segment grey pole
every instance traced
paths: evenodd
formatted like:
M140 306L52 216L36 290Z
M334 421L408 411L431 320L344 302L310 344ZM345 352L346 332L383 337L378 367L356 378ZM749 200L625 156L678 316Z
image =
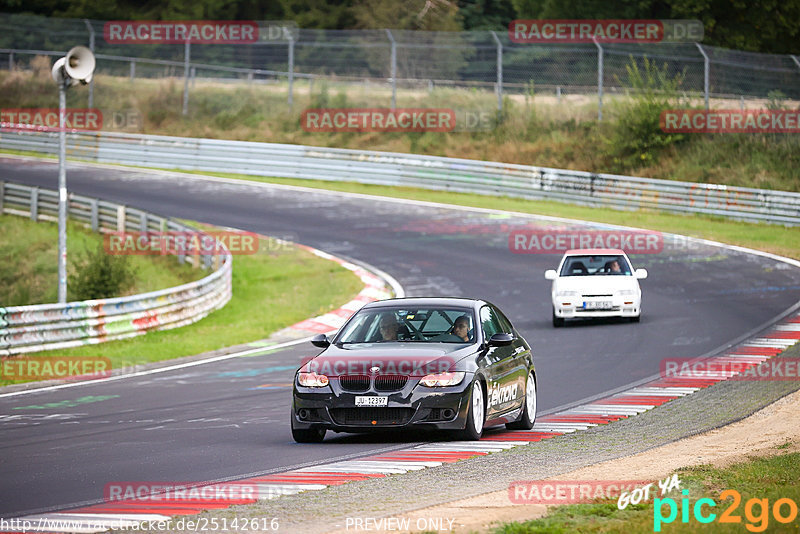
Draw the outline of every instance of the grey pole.
M132 84L135 80L136 67L136 63L135 59L132 59L130 63L130 80Z
M291 36L289 40L288 51L288 105L291 110L293 103L293 91L294 69L294 40Z
M88 19L84 19L85 24L89 31L90 37L90 43L89 48L94 55L95 49L95 33L93 28ZM88 105L89 108L93 108L94 79L92 76L92 80L89 82Z
M708 112L709 108L709 89L710 67L709 57L704 50L700 43L695 43L698 49L704 58L704 92L705 108Z
M182 114L187 116L188 112L189 89L190 67L190 42L187 40L185 44L184 76L184 86L183 103Z
M14 70L14 53L13 51L9 53L9 60L8 58L9 72L10 72Z
M388 36L391 43L391 69L392 91L391 108L396 109L396 42L390 30L386 29L387 36Z
M603 89L604 59L604 51L602 47L598 42L596 38L592 39L598 50L598 117L598 121L602 121Z
M502 44L494 30L489 33L491 33L497 45L497 72L496 76L497 80L497 107L498 113L502 113L503 78L503 70L502 66L503 48Z
M58 181L59 193L58 216L58 303L67 303L67 284L66 261L67 254L66 233L67 201L66 170L66 147L65 124L66 90L67 81L59 83L59 160Z

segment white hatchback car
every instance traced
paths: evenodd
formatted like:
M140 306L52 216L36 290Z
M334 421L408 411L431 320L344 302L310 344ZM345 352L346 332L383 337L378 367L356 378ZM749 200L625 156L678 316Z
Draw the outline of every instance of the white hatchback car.
M565 319L607 317L627 317L633 322L638 322L641 315L641 291L638 281L647 277L647 271L641 268L634 270L626 253L620 249L573 249L565 252L557 270L545 270L545 278L553 281L551 294L553 309L553 326L559 327L564 325Z

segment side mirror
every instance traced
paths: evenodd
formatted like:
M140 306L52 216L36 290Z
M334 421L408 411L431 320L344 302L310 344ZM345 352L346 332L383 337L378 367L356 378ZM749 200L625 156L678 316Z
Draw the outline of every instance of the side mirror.
M646 269L642 268L638 268L640 269L636 269L634 275L636 279L645 279L648 277L648 273Z
M325 334L320 334L311 339L311 343L315 346L321 348L326 348L330 346L330 342Z
M554 280L557 278L557 274L555 270L551 269L545 271L544 275L547 280Z
M489 340L489 346L497 347L506 346L510 345L514 339L512 334L508 333L495 333Z

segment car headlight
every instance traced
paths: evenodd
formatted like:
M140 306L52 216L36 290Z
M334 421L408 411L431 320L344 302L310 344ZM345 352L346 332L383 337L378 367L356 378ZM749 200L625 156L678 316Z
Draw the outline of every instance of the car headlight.
M458 385L464 378L466 372L446 372L440 373L426 375L420 380L420 384L427 387L445 387Z
M576 291L564 290L559 290L561 291L557 291L556 295L560 297L571 297L578 296L578 292Z
M629 289L618 290L618 295L621 296L632 296L636 294L635 290Z
M298 375L298 382L301 386L308 387L324 387L329 384L329 380L327 376L319 374L312 372L300 372Z

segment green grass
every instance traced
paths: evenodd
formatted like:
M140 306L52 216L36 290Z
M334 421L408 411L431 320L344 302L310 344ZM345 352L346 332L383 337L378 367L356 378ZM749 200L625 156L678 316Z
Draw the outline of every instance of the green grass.
M329 261L321 259L300 249L291 249L234 258L233 282L233 297L226 306L194 324L171 330L152 332L136 338L64 350L47 351L39 354L49 356L105 356L111 359L113 368L158 361L209 351L266 338L279 329L344 304L361 289L360 280L352 273Z
M57 241L59 229L55 223L47 222L36 223L27 218L14 215L1 215L0 220L0 264L0 304L5 307L56 302L58 293ZM172 257L126 256L136 274L132 285L124 294L143 293L180 285L201 278L205 273L186 264L181 265ZM87 229L81 225L70 223L67 231L68 273L74 269L74 262L79 260L88 251L102 247L102 236ZM68 283L68 300L74 299Z
M722 469L704 465L677 471L683 489L688 489L689 516L687 523L682 523L681 508L683 496L676 490L666 496L676 500L677 517L670 523L661 525L661 532L682 533L705 531L738 533L756 531L765 526L767 532L797 532L798 518L786 525L777 522L772 514L772 508L777 499L788 498L800 506L800 487L797 483L797 475L800 464L800 453L790 453L772 457L753 459ZM524 522L507 523L492 531L496 534L577 533L654 533L654 506L652 501L619 510L615 501L560 506L551 509L545 517ZM728 489L738 491L742 498L737 508L731 510L733 516L740 516L740 524L720 524L719 517L726 509L733 508L731 498L721 499L719 494ZM716 513L717 519L706 526L695 520L692 511L697 500L704 497L713 499L717 504L715 508L702 507L703 514ZM768 499L770 516L764 518L758 505L750 504L750 518L746 514L749 499ZM664 518L669 516L669 506L665 503L661 507ZM789 507L785 504L782 508L782 515L789 515Z
M195 354L262 339L282 328L342 305L360 291L362 285L357 276L333 262L319 258L301 249L280 245L273 241L261 240L258 254L234 256L233 282L233 296L226 306L196 323L172 330L156 331L135 338L73 348L40 352L36 356L102 356L110 358L113 368L164 360ZM153 259L177 262L172 258L137 257L144 262ZM24 381L0 380L0 386ZM158 269L154 266L146 272L157 274ZM26 252L25 256L32 258L37 255ZM192 269L192 273L208 273ZM2 218L12 220L16 218L9 216Z
M621 124L633 101L626 95L607 95L604 110L605 119L598 123L596 98L590 95L568 95L559 101L549 94L506 95L502 122L495 128L472 132L327 133L307 132L301 128L300 117L304 109L324 107L388 107L392 93L380 87L317 81L310 92L307 82L295 81L293 109L287 108L288 85L284 82L269 85L199 81L191 86L188 115L181 115L183 83L179 78L138 79L132 84L126 76L95 76L94 106L103 112L105 130L165 135L298 144L446 156L689 181L800 191L800 136L789 134L687 134L682 141L646 150L641 156L620 158L617 133L634 143L642 136L625 133ZM36 59L37 73L0 71L0 108L57 107L57 93L53 90L48 63ZM451 108L459 112L470 109L495 117L496 99L490 91L438 87L433 90L400 89L397 95L397 107ZM67 93L68 107L86 107L86 90L77 89ZM131 112L142 119L137 123L114 123L114 117ZM691 99L671 102L673 109L699 104ZM739 108L738 101L719 102L718 107ZM766 102L747 104L764 109ZM775 102L777 106L794 104Z
M265 178L234 174L193 172L199 174L263 182L292 185L340 191L435 202L483 208L497 209L621 225L692 236L756 249L793 258L800 259L800 232L795 228L774 225L733 221L713 216L672 214L649 210L624 211L604 208L578 206L551 201L541 201L429 190L409 187L390 187L349 182L339 182L281 178Z

